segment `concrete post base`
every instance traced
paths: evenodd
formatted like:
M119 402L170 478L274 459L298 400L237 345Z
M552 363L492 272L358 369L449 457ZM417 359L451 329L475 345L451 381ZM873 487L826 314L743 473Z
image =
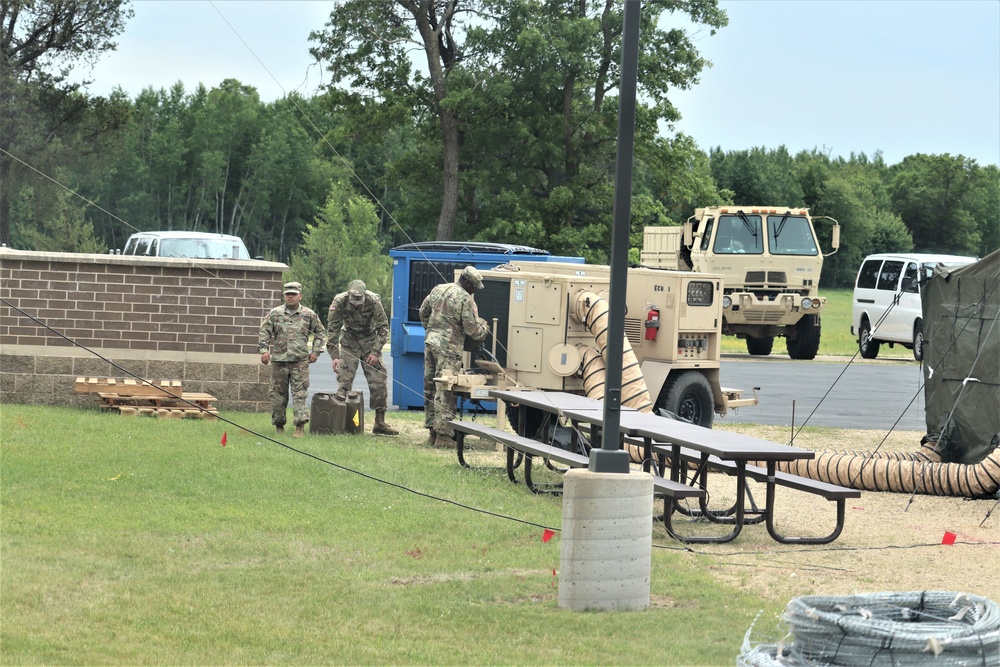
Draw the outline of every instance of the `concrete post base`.
M566 472L563 478L563 517L562 521L559 595L559 607L580 611L644 610L649 607L653 497L652 476L643 472L617 473L597 473L582 469L574 469Z

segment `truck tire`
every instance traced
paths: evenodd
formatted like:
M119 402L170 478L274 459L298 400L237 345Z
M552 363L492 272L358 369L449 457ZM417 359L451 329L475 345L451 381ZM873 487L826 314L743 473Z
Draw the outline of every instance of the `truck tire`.
M876 359L880 345L879 341L871 338L871 326L867 318L863 318L859 328L859 334L858 338L859 346L859 350L862 357L866 359Z
M913 343L913 347L912 347L914 359L919 362L923 360L924 344L925 342L922 331L922 321L917 319L914 326Z
M757 338L747 335L746 342L747 350L750 355L759 356L766 356L771 354L773 347L774 337L768 336Z
M707 379L703 374L697 371L684 371L668 381L662 391L656 407L665 409L673 413L683 420L707 428L711 428L714 418L714 401L712 388Z
M819 348L821 336L821 325L819 315L805 315L795 326L797 336L795 340L786 337L786 347L790 358L798 360L811 360L815 358Z

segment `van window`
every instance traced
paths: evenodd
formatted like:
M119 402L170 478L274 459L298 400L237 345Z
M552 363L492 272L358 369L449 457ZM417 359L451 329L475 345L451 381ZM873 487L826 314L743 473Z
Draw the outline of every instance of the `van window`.
M916 262L909 262L906 267L903 278L902 289L904 292L913 293L919 293L918 272L918 268Z
M147 237L139 237L136 241L134 252L132 254L140 255L144 255L149 254L150 248L150 239Z
M868 289L875 289L878 276L882 261L881 259L869 259L864 262L857 280L857 288Z
M884 290L896 291L904 265L904 261L886 260L884 263L877 282L877 289Z

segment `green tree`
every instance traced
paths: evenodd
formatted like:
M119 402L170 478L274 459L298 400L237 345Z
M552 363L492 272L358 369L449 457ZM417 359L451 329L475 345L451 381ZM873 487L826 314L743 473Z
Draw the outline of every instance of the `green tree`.
M825 259L821 284L828 287L844 287L853 285L856 274L865 256L872 253L909 251L914 247L909 232L898 215L879 204L885 200L883 185L867 167L854 165L840 169L838 174L826 179L817 190L817 200L812 210L813 215L827 215L839 221L842 229L840 251ZM821 225L817 230L823 246L829 248L829 229Z
M335 85L344 83L352 89L351 97L382 100L388 106L399 105L433 114L438 123L440 140L441 204L437 227L437 239L451 239L456 217L458 193L458 164L461 135L457 118L446 101L449 94L449 74L463 57L462 39L465 32L467 15L476 14L480 3L475 0L454 0L444 3L421 0L348 0L335 6L324 32L314 32L310 37L321 45L311 50L316 58L326 60ZM423 51L422 64L426 66L427 76L411 71L409 52L415 48Z
M31 187L20 188L13 207L17 221L12 231L12 237L17 247L32 250L56 252L107 253L107 246L95 235L92 223L85 219L85 205L81 204L79 199L61 188L38 198Z
M92 62L102 53L115 48L114 37L120 34L132 13L125 0L0 0L0 242L11 244L10 221L11 200L16 188L23 184L46 188L50 186L36 179L19 161L32 161L38 151L51 150L48 139L56 128L68 118L67 111L80 112L81 106L74 104L73 94L79 86L65 83L70 71L79 61Z
M892 178L889 188L895 209L911 232L916 249L922 252L936 252L966 255L980 255L983 249L983 241L978 222L971 208L978 208L981 215L988 215L989 207L977 206L976 192L979 184L986 185L988 180L980 177L981 169L974 161L961 156L916 154L907 157L892 168ZM990 224L996 225L997 218L995 209Z
M805 195L797 174L796 162L783 145L776 149L756 148L746 150L723 152L721 148L715 148L710 153L712 174L719 188L731 190L734 194L734 203L740 205L775 206L805 206Z
M344 291L351 280L358 279L364 280L369 290L379 293L388 305L391 294L391 260L384 251L378 239L379 217L373 204L367 199L356 194L341 179L333 183L326 203L317 216L314 223L307 226L299 250L291 254L290 275L306 287L308 305L319 313L324 321L329 304L337 293Z
M332 14L327 32L312 35L322 45L312 53L331 62L336 85L349 86L337 98L382 113L370 115L379 123L390 114L411 119L415 140L386 171L386 179L394 179L406 203L396 217L404 225L419 225L437 205L436 239L474 237L573 248L595 259L607 255L615 147L622 13L618 2L491 0L450 3L448 20L435 23L447 36L441 43L451 60L427 77L410 68L404 56L409 44L425 45L416 19L402 10L410 3L346 2ZM637 157L653 152L660 121L675 121L678 115L666 96L669 88L690 86L706 64L684 30L660 28L664 15L675 11L714 28L726 25L726 17L713 0L693 0L689 2L652 3L643 9L640 66L641 107L637 122ZM427 178L428 169L440 169L444 175L441 182ZM453 189L451 171L454 161L457 187ZM471 13L479 17L474 24L465 20ZM457 143L457 162L451 157Z

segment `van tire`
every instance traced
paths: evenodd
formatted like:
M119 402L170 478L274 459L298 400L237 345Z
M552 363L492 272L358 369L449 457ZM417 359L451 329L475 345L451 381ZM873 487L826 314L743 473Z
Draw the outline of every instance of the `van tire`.
M711 385L705 376L697 371L684 371L673 378L669 379L662 390L656 407L665 409L683 420L707 428L711 428L714 420L714 399Z
M871 338L871 327L867 318L863 318L859 328L859 334L858 338L859 350L862 357L866 359L875 359L878 353L880 344L877 340Z
M821 336L821 324L819 315L805 315L794 325L797 335L795 340L786 337L786 347L790 358L797 360L811 360L815 358L818 352Z
M922 320L917 319L914 326L913 341L913 347L912 347L914 359L919 362L923 360L924 354L924 349L925 341L922 330Z
M746 339L746 344L749 355L757 356L766 356L771 354L773 348L774 336L767 336L759 338L753 337L748 335Z

